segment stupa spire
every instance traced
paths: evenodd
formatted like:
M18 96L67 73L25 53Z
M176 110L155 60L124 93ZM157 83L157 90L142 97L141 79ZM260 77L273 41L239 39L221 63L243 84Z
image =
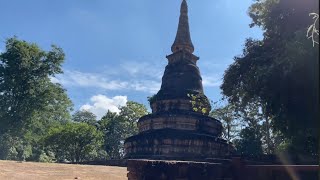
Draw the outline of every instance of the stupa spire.
M177 52L181 50L185 50L191 53L195 52L194 51L194 47L192 43L190 34L188 16L188 6L186 0L183 0L181 5L179 23L178 28L175 40L171 48L171 49L173 53Z

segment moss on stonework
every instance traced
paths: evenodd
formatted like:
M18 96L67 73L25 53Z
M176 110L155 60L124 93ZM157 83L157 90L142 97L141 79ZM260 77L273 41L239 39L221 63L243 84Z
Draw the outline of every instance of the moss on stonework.
M156 95L158 94L154 94L154 95L147 97L148 101L149 101L150 105L154 102L156 101L156 97L158 97Z
M160 90L158 93L150 97L148 97L148 100L151 106L155 102L163 100L182 99L191 100L190 97L191 94L194 97L196 97L197 102L201 103L203 107L209 110L209 111L211 110L211 106L209 101L207 97L201 92L193 90L188 90L182 93L181 92L177 93L170 92L170 93Z
M207 97L200 93L196 94L193 93L192 95L191 93L186 95L190 98L190 102L192 106L192 110L195 112L201 113L205 115L207 115L211 110L211 106L209 100L208 101Z

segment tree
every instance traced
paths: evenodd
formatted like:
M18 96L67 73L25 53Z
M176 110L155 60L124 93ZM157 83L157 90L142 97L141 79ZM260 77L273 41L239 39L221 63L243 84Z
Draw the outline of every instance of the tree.
M247 127L241 130L240 135L240 139L236 139L234 142L235 146L236 146L237 152L243 155L254 157L263 154L262 148L262 144L261 137L262 139L261 130L261 126L258 124L254 124L256 125L250 125Z
M96 115L95 115L89 111L83 110L79 111L78 111L73 114L72 119L74 122L87 123L87 124L95 126L97 124L97 120L95 119L97 119Z
M0 158L3 159L28 160L38 160L41 153L40 140L46 135L47 131L51 126L67 122L70 118L70 112L72 108L72 104L65 91L60 84L54 83L49 79L62 72L61 66L64 60L64 54L61 48L53 46L51 51L46 52L40 49L36 44L32 44L19 40L15 37L6 40L6 50L0 54L0 137L3 146Z
M125 124L123 119L116 113L114 113L110 111L108 111L106 115L102 117L102 118L99 122L98 128L104 135L104 148L107 153L110 157L112 159L119 159L123 157L123 145L125 130Z
M264 36L263 40L256 40L250 39L246 40L245 46L242 55L235 57L234 61L225 72L223 83L221 87L223 93L228 99L230 103L245 108L251 102L256 102L260 104L263 115L276 134L278 131L292 144L289 149L293 153L313 155L317 153L319 109L319 60L318 62L319 52L305 36L307 29L313 20L308 16L310 12L317 12L317 0L308 0L304 1L296 0L259 0L250 7L249 14L253 21L252 26L260 26L264 31Z
M6 134L2 134L0 137L0 159L9 160L15 160L24 161L32 155L32 147L30 143L21 138L14 136L11 135L7 133Z
M6 41L6 50L0 56L0 134L10 130L19 129L19 132L24 133L21 129L36 120L45 121L51 119L62 121L67 118L72 105L63 88L58 84L52 83L50 78L62 72L61 65L64 60L64 54L61 48L52 45L52 50L48 52L43 51L35 44L30 44L24 41L21 41L16 38L11 38Z
M104 136L104 147L110 158L114 159L118 159L123 158L124 154L124 140L129 137L136 134L138 132L137 123L138 119L143 116L147 114L147 110L145 106L136 102L128 101L125 107L121 107L119 114L108 111L102 118L99 122L98 129L103 132Z
M80 162L86 160L90 160L95 157L91 157L88 155L96 154L100 151L103 141L103 137L102 133L97 130L94 126L83 123L68 123L62 126L52 127L49 131L48 135L44 139L45 146L50 150L55 153L56 159L61 160L66 159L73 162Z
M124 119L127 125L126 130L127 128L125 138L132 136L138 133L138 130L137 123L139 119L140 118L145 115L148 114L147 108L142 104L136 102L130 101L129 100L126 104L126 106L121 107L120 110L120 117Z
M209 115L221 121L223 125L223 136L226 140L230 142L239 135L239 128L238 126L240 122L239 116L235 109L235 106L231 105L232 104L227 104L227 105L215 109L211 111Z

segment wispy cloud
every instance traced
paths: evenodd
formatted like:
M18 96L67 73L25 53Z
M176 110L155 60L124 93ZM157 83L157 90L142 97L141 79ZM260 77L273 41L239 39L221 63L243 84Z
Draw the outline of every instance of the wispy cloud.
M96 115L98 120L102 118L107 112L109 109L109 111L118 113L120 112L119 108L123 106L126 106L127 101L127 96L117 96L110 98L104 95L98 94L100 95L96 95L90 98L90 103L85 104L80 107L80 110L86 110L91 112Z
M126 71L130 76L138 77L139 76L144 76L148 78L161 79L164 69L164 65L160 64L161 63L156 64L152 64L147 62L139 61L127 61L129 62L125 62L120 65L122 69Z
M89 87L100 88L108 90L117 90L126 88L128 86L128 82L117 80L111 80L104 76L105 75L94 73L89 73L77 71L70 70L66 70L64 74L53 78L53 82L59 83L65 86L69 86L74 87L74 86L79 87Z
M71 18L71 20L84 28L86 28L90 29L95 32L101 34L99 33L107 34L107 32L110 28L106 22L106 20L102 18L94 11L90 11L86 9L77 8L73 8L69 10L69 18Z
M223 58L225 59L221 60L221 63L212 63L217 61L214 57L213 60L209 60L200 62L199 64L199 68L200 68L202 72L205 72L202 76L203 81L202 79L203 85L205 87L218 87L222 84L223 76L225 70L232 62L232 58Z
M128 61L123 63L121 62L119 66L111 68L113 73L94 73L84 72L72 70L65 70L65 73L51 78L51 81L55 83L59 83L66 87L80 87L87 88L85 87L96 88L105 90L118 91L125 90L151 93L153 94L157 92L160 88L161 84L161 79L164 70L164 66L160 64L151 64L147 62ZM211 73L203 75L203 83L204 87L217 87L221 85L222 79L223 71L219 72L218 69L222 69L220 68L227 65L224 64L213 64L210 69L218 73L211 74Z
M208 87L219 87L221 85L222 81L220 76L216 75L204 75L203 74L202 79L203 86Z
M88 73L77 71L66 70L64 74L51 78L51 81L55 83L59 83L67 87L86 87L97 88L107 90L128 90L139 91L143 92L154 93L158 91L160 87L160 81L156 80L144 79L135 80L137 79L128 79L124 78L124 80L118 79L113 79L113 77L108 77L108 75L95 73Z

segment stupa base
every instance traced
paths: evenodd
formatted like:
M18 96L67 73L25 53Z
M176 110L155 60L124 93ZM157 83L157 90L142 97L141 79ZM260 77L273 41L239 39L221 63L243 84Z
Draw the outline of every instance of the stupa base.
M179 130L169 129L162 129L160 130L155 130L148 132L141 133L135 136L128 138L125 143L126 157L128 159L143 159L166 160L173 160L202 161L206 161L206 159L219 158L223 159L229 157L232 153L234 151L233 147L224 140L220 138L213 136L196 132Z
M230 173L228 173L230 166L224 166L223 164L217 163L202 162L186 161L150 160L146 160L141 159L137 160L128 160L128 180L201 180L226 180L230 179Z

